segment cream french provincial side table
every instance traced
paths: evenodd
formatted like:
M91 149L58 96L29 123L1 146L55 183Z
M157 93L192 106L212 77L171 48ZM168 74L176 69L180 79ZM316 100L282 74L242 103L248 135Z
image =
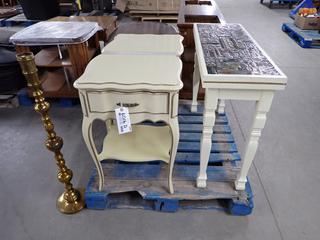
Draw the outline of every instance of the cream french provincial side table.
M160 55L174 55L180 57L183 52L184 48L182 43L183 37L177 34L166 35L164 34L160 35L152 34L119 34L115 36L114 40L109 43L103 48L102 53L105 54L127 54Z
M249 34L240 24L195 24L194 30L194 34L196 50L196 57L193 81L193 94L192 107L191 111L196 111L197 107L197 96L200 80L203 88L205 88L205 97L203 119L203 126L200 150L200 169L197 181L197 187L206 187L206 171L211 148L211 140L215 118L215 111L218 107L218 100L250 100L256 102L256 110L250 132L242 162L241 168L235 184L236 190L244 190L247 179L247 174L254 158L258 146L258 142L266 121L266 115L270 108L275 90L284 90L287 80L287 78Z
M83 113L83 122L82 129L83 137L96 166L99 178L99 190L101 191L104 185L104 176L101 164L101 160L110 159L133 162L140 162L161 160L169 164L168 184L170 193L174 192L172 180L173 167L179 140L178 109L178 94L183 85L180 79L182 64L180 59L175 56L131 55L106 55L102 54L93 59L88 65L83 75L74 83L74 87L78 89ZM128 107L132 126L132 132L119 135L116 124L109 124L109 120L115 120L115 109L121 106ZM107 134L104 140L102 152L98 152L93 140L92 125L95 118L106 122ZM149 119L153 122L164 122L168 125L162 126L139 125L137 124Z

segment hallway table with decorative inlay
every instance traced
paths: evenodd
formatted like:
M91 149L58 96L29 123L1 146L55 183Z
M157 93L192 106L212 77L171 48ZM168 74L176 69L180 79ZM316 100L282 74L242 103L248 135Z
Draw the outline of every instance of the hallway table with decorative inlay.
M211 139L216 116L215 109L219 112L224 112L224 104L219 105L219 101L230 100L248 100L256 102L256 109L242 162L241 168L235 183L236 190L244 190L247 180L247 174L254 158L257 149L260 136L266 122L266 117L271 105L275 91L284 89L287 81L287 78L243 27L239 24L201 24L199 23L194 25L194 35L196 51L195 62L195 67L193 79L193 97L191 111L197 111L197 97L200 80L205 92L205 98L203 118L203 126L200 150L200 169L197 180L197 187L203 188L206 187L207 174L206 173L211 147Z
M85 142L96 166L99 178L99 190L103 191L104 177L101 161L108 159L132 162L163 161L169 164L168 184L170 193L174 193L172 177L174 162L179 140L178 109L178 94L183 85L180 79L182 64L180 59L174 55L107 55L103 54L93 59L88 65L83 75L73 85L78 89L83 113L83 120L82 131ZM132 125L132 132L119 135L116 125L108 123L115 118L115 109L121 106L128 107ZM93 140L92 125L95 118L106 122L107 126L107 134L104 140L102 152L98 152ZM139 124L146 120L154 122L165 122L165 126L154 126Z

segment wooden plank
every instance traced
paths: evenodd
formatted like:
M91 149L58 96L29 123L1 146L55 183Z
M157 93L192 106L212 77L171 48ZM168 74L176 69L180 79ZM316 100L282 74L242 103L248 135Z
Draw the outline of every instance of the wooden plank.
M139 15L141 16L136 15L138 16L133 16L136 17L141 18L141 21L149 21L156 20L161 22L164 21L177 21L178 17L175 15L158 15L160 16L154 15L155 16L147 15Z
M178 116L180 125L181 124L202 124L203 122L203 116L201 115L191 115L187 114L189 115L180 115ZM228 120L227 120L226 116L217 116L216 119L215 124L224 125L228 124Z
M165 187L167 183L167 178L168 168L167 164L153 164L119 163L109 163L107 162L102 165L105 178L105 185L112 180L117 181L130 181L134 180L138 182L157 181L164 182ZM234 167L229 168L221 166L209 166L207 172L208 182L233 182L237 176L238 168ZM195 181L199 168L198 166L194 165L176 165L174 171L173 178L175 182ZM92 187L97 190L98 188L98 178L95 171L93 175L93 180L94 182ZM117 187L117 184L110 184L109 186ZM165 194L172 195L164 189ZM108 189L109 192L109 188L104 188ZM233 192L235 191L233 188Z
M202 133L202 125L198 124L179 124L180 132L193 133ZM229 125L215 125L213 128L213 134L222 133L230 134L231 133L231 129Z
M6 7L2 7L4 8L0 8L0 18L9 18L14 16L18 14L19 12L14 8Z
M194 113L191 113L190 109L190 105L186 104L179 104L179 109L178 107L179 115L187 115L202 116L203 114L203 104L199 104L198 107L198 111Z
M196 164L198 165L200 161L200 154L198 151L197 153L193 152L192 153L188 152L177 152L175 163L178 164ZM234 153L211 153L209 159L209 166L211 163L224 162L233 161L237 161L241 160L240 154L236 152Z
M56 92L60 90L63 86L65 83L65 77L64 73L62 69L57 69L59 70L51 71L47 71L43 74L40 76L41 86L44 92Z
M178 11L176 10L130 10L129 13L131 15L146 15L150 14L155 15L178 15Z
M56 47L49 47L51 48L47 48L43 49L35 55L35 62L37 66L42 67L63 67L72 66L72 65L69 58L67 49L65 49L61 48L61 52L63 57L63 59L60 59L59 56L58 48Z
M212 142L217 143L217 142L224 143L231 143L235 142L233 137L232 134L228 134L218 133L212 135ZM201 137L202 135L202 133L191 133L181 132L180 135L180 141L189 142L200 142Z
M48 48L42 49L40 52L35 55L35 61L37 66L42 67L54 67L52 68L59 67L71 67L72 65L69 55L68 50L64 48L61 48L62 57L64 58L60 59L58 49L57 47L50 47ZM88 51L89 59L92 59L96 52L95 48L88 47Z
M235 143L213 143L211 149L211 153L233 153L237 152L237 148ZM182 142L180 141L178 145L178 152L199 152L200 150L200 142Z

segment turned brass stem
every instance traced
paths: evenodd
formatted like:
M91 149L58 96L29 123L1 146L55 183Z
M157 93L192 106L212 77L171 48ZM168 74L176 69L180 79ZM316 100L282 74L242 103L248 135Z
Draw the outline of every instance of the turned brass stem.
M54 126L52 122L48 113L51 105L47 102L45 100L38 75L38 71L34 60L34 56L31 52L29 53L23 53L17 55L17 59L24 75L27 80L28 86L32 91L35 103L34 110L40 114L43 125L47 133L47 139L45 143L47 149L54 153L58 168L58 172L57 177L59 181L65 185L65 190L63 194L58 198L57 203L57 208L63 213L69 213L67 214L75 213L83 209L84 205L84 199L82 193L78 190L73 187L71 180L73 175L72 170L65 165L65 161L62 152L61 154L61 149L63 145L63 139L57 135L54 130Z

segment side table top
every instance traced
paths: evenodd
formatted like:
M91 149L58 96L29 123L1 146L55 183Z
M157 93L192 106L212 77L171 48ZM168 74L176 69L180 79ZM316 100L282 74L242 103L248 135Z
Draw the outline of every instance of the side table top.
M216 18L216 22L224 23L225 21L224 17L222 13L217 4L213 0L199 1L195 1L181 0L180 2L180 6L178 18L178 25L188 23L186 24L191 24L195 22L207 22L209 21L204 21L204 19L208 18L208 16L211 20L210 21L211 23L215 16ZM194 22L195 17L199 19L195 21ZM192 17L192 18L191 22L188 18L189 18ZM201 19L203 19L200 21L198 20Z
M57 16L46 21L63 22L70 22L68 21L75 22L97 22L100 27L104 29L107 29L113 22L117 20L117 16L68 16L70 17L62 16Z
M10 39L11 42L17 45L46 45L69 44L73 44L85 42L99 30L101 29L97 23L93 22L50 22L44 21L30 26L20 31L13 35Z
M182 88L183 84L180 78L182 67L181 61L178 57L171 55L109 55L101 54L93 59L88 65L83 75L79 79L74 82L74 87L80 89L92 89L96 90L113 89L128 91L133 90L165 91L176 91Z
M119 34L115 36L114 40L107 44L102 51L102 53L107 54L154 54L173 55L180 56L183 52L184 48L182 43L183 37L179 35L167 34L160 35L152 34Z
M273 84L286 85L287 78L258 44L240 24L195 24L194 33L196 48L198 57L200 74L201 74L203 83L209 82L224 83L244 83L267 84Z

